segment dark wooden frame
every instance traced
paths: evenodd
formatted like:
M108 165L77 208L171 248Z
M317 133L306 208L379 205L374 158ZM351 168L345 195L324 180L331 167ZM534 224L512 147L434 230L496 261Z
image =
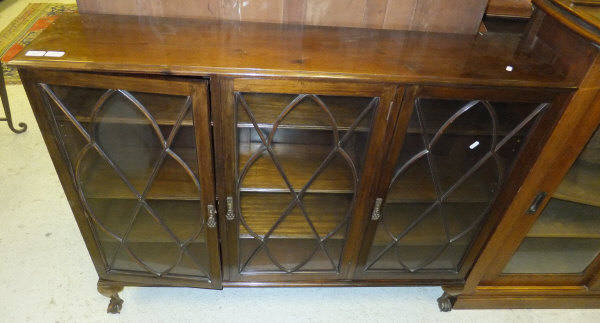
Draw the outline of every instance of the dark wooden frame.
M53 71L20 69L19 73L23 78L27 94L31 99L37 121L44 126L42 133L51 155L53 162L89 251L103 286L111 285L107 282L114 282L115 286L130 284L140 284L174 286L189 286L221 289L221 270L218 239L216 229L207 229L207 242L210 252L210 271L211 279L207 281L156 277L139 274L125 274L108 272L90 219L86 214L79 197L66 154L60 146L60 136L54 126L54 118L43 99L38 86L40 83L81 87L115 88L133 91L147 91L151 89L153 93L188 95L192 97L193 116L199 167L210 171L199 173L199 180L203 189L200 200L203 205L214 204L215 199L212 157L212 145L208 104L207 82L200 80L196 81L116 75L105 75L75 72L57 72ZM208 216L205 208L199 211L205 222Z
M561 0L534 0L539 7L520 40L508 35L468 36L332 28L283 26L262 24L223 23L88 16L64 17L31 44L31 48L53 49L55 45L66 51L65 59L25 57L22 53L15 60L46 144L99 276L98 290L112 299L115 307L120 307L118 292L123 286L144 286L159 285L219 288L223 286L337 286L442 285L446 293L440 300L443 309L449 309L455 301L457 307L600 307L600 260L596 261L582 277L547 275L501 276L500 272L539 215L524 217L524 212L539 191L553 192L600 120L600 54L596 45L600 39L588 26L550 5ZM160 93L182 93L194 96L195 112L195 139L202 152L198 152L205 192L202 198L207 203L218 202L219 232L210 229L212 269L214 276L211 284L107 274L93 233L86 219L51 121L38 87L39 82L112 87L117 85ZM375 120L339 275L240 275L236 272L235 225L226 220L226 198L235 190L232 173L235 157L234 95L236 91L276 93L298 93L377 96L381 98ZM361 273L375 225L369 218L377 196L385 193L395 158L399 155L415 97L551 102L552 106L538 122L479 233L471 246L458 275L385 275ZM153 47L140 57L138 39ZM109 33L119 32L132 44L123 44ZM187 46L201 38L206 45L199 55L198 46ZM160 33L170 27L178 32ZM123 51L114 51L115 46L123 46Z

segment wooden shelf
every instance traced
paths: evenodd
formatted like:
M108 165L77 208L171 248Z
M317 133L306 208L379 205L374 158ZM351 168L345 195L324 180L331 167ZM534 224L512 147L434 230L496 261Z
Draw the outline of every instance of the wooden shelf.
M600 239L542 238L527 237L523 242L504 269L502 273L509 274L580 274L593 261L600 251Z
M437 209L426 217L406 235L400 240L402 245L440 245L446 242L446 238L442 220ZM380 221L384 222L387 228L392 234L396 236L403 232L418 216L431 205L428 203L415 203L411 204L399 203L386 203L383 208L383 214L384 218ZM443 209L449 232L452 238L463 231L476 221L478 217L487 205L483 203L445 203ZM381 234L376 234L373 245L386 245L392 241L390 237L381 230Z
M599 147L592 147L588 145L584 151L583 151L579 157L579 160L582 161L595 164L600 165L600 143L595 143ZM594 136L599 139L600 139L600 136ZM596 140L598 141L600 142L600 140ZM600 132L597 133L600 134Z
M64 104L76 118L79 122L88 123L91 121L91 113L97 101L106 90L104 89L58 86L50 86ZM174 125L179 114L185 102L185 97L169 95L134 92L130 92L134 97L139 100L154 118L159 125ZM110 109L112 116L102 117L101 121L107 123L140 124L150 124L150 121L131 103L123 96L116 93L106 102L113 104ZM193 125L191 108L181 124L188 126ZM67 119L62 112L56 116L59 119Z
M259 126L266 128L271 128L285 107L297 97L297 95L283 94L272 94L244 93L242 94ZM311 129L319 129L328 130L333 129L331 120L326 112L313 100L307 97L290 112L283 120L277 128ZM324 102L333 116L336 122L338 130L348 130L356 120L364 109L368 107L373 98L365 97L345 97L319 96ZM238 127L253 127L251 121L241 103L238 106ZM355 131L368 131L370 126L371 117L367 116L361 122ZM374 107L370 115L372 116L377 107Z
M323 245L326 249L332 259L330 260L326 253L319 247L318 242L314 239L284 238L273 238L267 240L266 247L257 252L255 256L251 259L243 270L244 273L282 273L281 269L277 267L266 252L267 247L272 257L286 268L290 269L294 268L302 263L310 257L310 260L298 271L303 272L326 272L335 273L342 252L344 241L340 239L327 240ZM257 239L239 239L240 265L245 264L252 254L259 246ZM333 259L334 265L331 264Z
M387 203L412 203L433 202L436 200L437 196L434 190L425 185L418 179L408 181L408 185L402 189L393 189L388 192L387 199ZM491 201L491 198L485 194L483 190L487 188L481 182L480 185L470 185L462 186L451 194L450 198L446 199L445 202L456 203L479 203Z
M593 164L600 165L600 126L591 138L586 145L585 148L580 155L578 160Z
M197 201L149 201L150 206L155 213L176 236L181 242L185 242L193 236L200 227L202 222L200 209L202 205ZM134 206L136 202L131 200L113 199L89 199L88 202L95 216L107 229L122 237L131 220ZM137 217L127 240L132 243L156 243L160 242L171 243L175 242L164 228L143 208ZM102 241L115 241L115 239L105 234L98 235ZM205 242L202 232L194 242Z
M192 179L185 171L182 166L172 158L168 157L165 161L146 199L181 200L199 200L200 196L199 192ZM137 197L133 193L119 177L115 171L109 167L107 163L98 158L89 166L88 177L82 179L86 189L87 197L98 198L115 198L134 199ZM137 168L134 170L136 177L127 177L130 182L139 190L143 189L147 179L152 170L151 168L141 169ZM181 158L185 161L195 160L195 149L178 149L177 152ZM195 173L197 173L197 166L193 165L189 165Z
M386 203L415 203L434 202L438 198L431 178L429 168L423 163L416 163L413 167L403 174L399 179L402 185L395 184L390 189L386 197ZM491 176L478 176L478 173L474 173L446 198L445 202L454 203L488 203L491 199L490 187L487 182ZM462 172L461 168L456 166L454 162L440 160L440 165L447 166L442 170L447 174L454 172ZM459 176L453 176L453 178L459 178ZM445 175L441 174L442 178ZM443 182L448 182L448 179Z
M458 243L452 247L447 248L439 257L425 267L423 271L417 271L424 273L434 271L455 271L456 265L462 258L467 245L463 243ZM403 245L401 248L401 254L403 262L411 269L422 264L438 251L443 245L418 245ZM395 250L390 250L366 271L373 272L390 270L395 271L401 270L402 266L398 262ZM376 256L383 250L384 246L373 246L370 252L369 259Z
M321 126L299 125L279 125L277 129L286 129L309 130L324 130L331 131L334 129L330 126ZM250 123L238 123L237 126L239 128L254 128L254 125ZM357 127L352 131L357 132L368 132L370 128L364 127ZM271 124L259 123L258 126L263 129L272 129L273 125ZM337 130L340 131L347 131L349 127L338 127Z
M274 152L295 191L301 190L311 177L331 150L332 145L284 144L272 144ZM288 188L268 153L264 152L260 158L251 166L241 184L241 191L289 192ZM340 154L336 154L336 156L310 186L307 192L353 193L354 185L350 166ZM240 142L239 147L239 169L240 173L253 153L263 145L252 142Z
M286 209L291 201L291 194L279 193L242 193L240 206L243 218L252 231L260 235L266 234ZM302 200L309 217L320 237L324 237L336 228L345 218L346 213L351 205L353 196L349 194L306 194ZM271 238L310 239L316 238L301 211L296 207L284 220L273 233ZM250 238L251 236L244 226L240 224L240 238ZM332 238L343 239L345 234L344 227Z
M600 164L577 161L571 168L556 191L553 195L554 198L600 207Z
M528 237L543 238L593 238L600 239L600 209L599 207L582 204L556 199L552 199L544 209L541 215L527 235Z
M167 270L178 261L179 251L175 243L155 242L132 242L127 245L133 253L145 264L154 270L161 271ZM195 258L195 262L187 255L183 253L182 258L178 265L163 277L174 278L200 278L205 276L209 266L206 260L208 255L206 243L202 242L197 243L195 242L187 246L188 251ZM134 274L140 272L146 272L146 269L142 267L130 257L123 247L117 255L113 268L110 268L110 273L119 273L126 272L130 274ZM114 241L102 241L102 246L105 252L108 256L112 257L118 246L118 242ZM204 268L199 268L197 262Z

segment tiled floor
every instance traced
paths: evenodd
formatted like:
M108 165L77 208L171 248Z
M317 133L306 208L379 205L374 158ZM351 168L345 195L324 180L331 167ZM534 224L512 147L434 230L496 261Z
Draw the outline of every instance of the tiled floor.
M441 293L440 288L368 288L228 289L220 291L180 288L126 288L121 295L125 302L121 315L109 315L105 313L107 299L97 293L95 287L97 278L44 145L23 90L21 86L9 86L8 91L15 122L25 122L30 126L26 133L18 135L11 133L4 123L0 123L0 322L186 322L190 321L217 322L479 322L598 322L600 310L503 310L438 312L436 299ZM0 29L24 8L27 1L5 0L0 3Z

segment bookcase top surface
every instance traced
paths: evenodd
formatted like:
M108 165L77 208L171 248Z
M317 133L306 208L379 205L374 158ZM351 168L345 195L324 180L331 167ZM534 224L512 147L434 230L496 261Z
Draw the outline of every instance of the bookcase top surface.
M549 63L535 56L521 51L522 35L493 33L478 35L381 30L223 21L207 21L183 19L131 16L71 14L61 17L14 58L10 65L38 68L187 76L228 75L239 76L309 77L314 78L426 84L449 84L565 88L575 87L578 81L560 73ZM65 53L62 57L40 56L27 56L30 51Z

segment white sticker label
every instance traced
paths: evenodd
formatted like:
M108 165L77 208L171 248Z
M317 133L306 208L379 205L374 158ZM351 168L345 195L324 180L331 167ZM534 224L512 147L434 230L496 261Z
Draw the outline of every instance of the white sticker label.
M43 56L50 57L61 57L66 53L63 51L49 51Z
M44 56L46 53L46 51L27 51L25 55L28 56L32 56L37 57Z
M513 66L509 65L507 65L505 69L505 70L509 72L513 71Z
M469 146L469 147L471 150L475 148L480 144L479 141L476 141Z

